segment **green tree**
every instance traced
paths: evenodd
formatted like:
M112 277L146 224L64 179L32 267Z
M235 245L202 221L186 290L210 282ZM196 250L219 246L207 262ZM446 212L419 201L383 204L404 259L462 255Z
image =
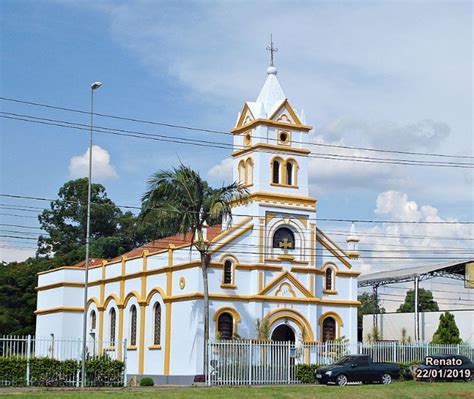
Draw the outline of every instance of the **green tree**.
M455 321L455 318L453 314L449 312L444 312L446 313L440 315L440 320L438 328L434 334L433 337L432 343L437 344L458 344L462 343L462 339L460 337L460 333Z
M19 335L34 334L36 317L34 313L36 309L37 293L35 290L36 282L36 273L50 268L50 261L46 259L30 258L23 262L1 263L0 268L0 334L10 334Z
M50 256L53 264L73 264L85 258L85 245L87 206L87 194L88 178L82 178L66 182L59 190L57 200L51 202L49 209L45 209L39 217L39 221L46 234L39 236L37 254ZM123 213L119 207L108 197L104 186L93 183L92 187L91 200L91 242L90 251L91 257L112 258L147 242L151 235L149 229L144 228L139 218L128 212Z
M432 292L421 287L418 291L418 309L420 312L437 311L439 310L438 304L433 298ZM398 308L397 312L407 313L415 311L415 294L413 288L406 293L405 302Z
M235 182L215 190L211 189L198 173L188 167L181 164L179 167L168 170L157 171L148 181L148 191L142 196L143 217L145 221L149 217L154 218L161 228L165 230L176 229L183 234L191 234L191 243L200 254L203 283L204 299L204 343L209 339L209 304L208 281L208 268L211 260L210 243L204 238L204 229L206 225L211 225L223 219L230 223L232 219L231 201L235 200L245 202L248 198L248 191L241 185ZM206 370L208 356L205 344L203 349L204 357L204 370Z
M385 309L380 306L380 299L378 298L376 299L374 294L367 293L358 294L358 301L362 303L358 308L358 330L362 332L363 322L363 316L369 314L381 313L385 313Z

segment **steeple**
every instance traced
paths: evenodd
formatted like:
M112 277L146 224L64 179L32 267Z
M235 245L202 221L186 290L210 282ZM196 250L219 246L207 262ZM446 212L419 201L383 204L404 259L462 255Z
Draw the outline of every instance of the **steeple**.
M346 239L346 241L348 245L348 253L349 257L354 258L358 258L359 254L358 249L358 243L360 239L357 235L355 224L353 221L350 228L349 234Z

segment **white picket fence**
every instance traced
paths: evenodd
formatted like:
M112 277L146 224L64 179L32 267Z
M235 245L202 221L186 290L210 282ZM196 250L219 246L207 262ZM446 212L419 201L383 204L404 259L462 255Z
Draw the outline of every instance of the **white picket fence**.
M234 341L208 342L208 385L253 385L276 384L292 384L299 383L297 376L297 365L307 364L328 365L333 363L342 356L353 354L369 354L375 362L391 362L398 363L421 362L427 355L447 354L464 355L474 361L474 347L467 344L459 345L438 345L426 343L402 344L398 342L355 343L351 344L343 342L305 343L299 345L292 342L253 341L238 340Z
M57 338L53 335L49 337L19 336L0 336L0 386L13 385L81 386L82 340L77 338ZM120 342L89 340L86 344L86 358L90 360L102 355L111 360L120 360L124 362L124 371L119 375L103 375L97 372L88 371L84 382L86 386L105 385L126 385L126 341ZM63 361L70 361L67 367L60 367L60 371L55 371L51 375L42 374L40 379L37 374L32 372L32 364L35 359L43 359L48 358ZM11 375L1 368L4 360L18 360L18 366L25 364L24 376ZM119 356L121 352L124 356ZM21 363L24 359L26 363Z

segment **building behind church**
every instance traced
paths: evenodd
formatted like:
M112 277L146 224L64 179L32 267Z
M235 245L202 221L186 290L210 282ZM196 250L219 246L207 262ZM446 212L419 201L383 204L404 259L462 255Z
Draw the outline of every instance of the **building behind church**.
M211 243L212 262L209 271L210 339L257 338L256 320L265 322L270 328L270 338L277 341L309 342L334 340L343 337L354 343L357 339L357 237L352 229L347 239L347 249L342 249L317 226L317 200L308 193L308 162L311 151L307 148L308 134L313 128L306 124L304 112L298 112L291 106L278 81L276 67L270 66L267 71L267 79L255 102L246 102L233 129L233 177L249 189L251 202L244 204L234 203L232 226L207 226L206 237ZM128 345L126 349L128 374L151 375L158 381L177 383L193 382L195 376L203 373L203 287L199 253L191 247L189 234L169 237L152 242L112 260L93 259L90 265L87 313L89 340L97 343L99 351L112 349L126 338ZM85 269L83 263L50 270L39 274L36 336L48 336L80 338L82 329L84 277ZM123 348L117 347L119 357L124 357Z

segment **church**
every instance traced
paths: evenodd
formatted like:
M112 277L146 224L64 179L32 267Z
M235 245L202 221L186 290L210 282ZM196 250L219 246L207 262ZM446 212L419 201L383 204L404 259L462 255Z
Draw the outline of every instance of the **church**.
M231 132L233 137L233 178L245 185L250 193L250 203L233 203L233 224L228 228L223 225L207 226L206 239L210 241L211 263L209 271L210 338L216 340L239 339L254 339L258 337L257 322L264 323L269 327L269 338L276 341L319 342L344 338L352 342L357 341L357 284L358 238L352 225L344 250L317 226L317 200L308 192L308 173L310 150L307 145L312 127L307 124L302 110L298 112L287 99L277 78L277 69L271 62L266 79L256 101L245 103ZM127 374L154 376L156 382L191 383L196 375L203 374L203 286L199 254L191 245L191 233L159 239L112 260L92 259L90 263L87 310L82 308L85 276L84 262L71 266L64 266L38 274L36 337L60 337L81 339L83 312L87 314L88 349L90 354L115 349L119 358L127 357ZM128 347L119 344L126 339Z

